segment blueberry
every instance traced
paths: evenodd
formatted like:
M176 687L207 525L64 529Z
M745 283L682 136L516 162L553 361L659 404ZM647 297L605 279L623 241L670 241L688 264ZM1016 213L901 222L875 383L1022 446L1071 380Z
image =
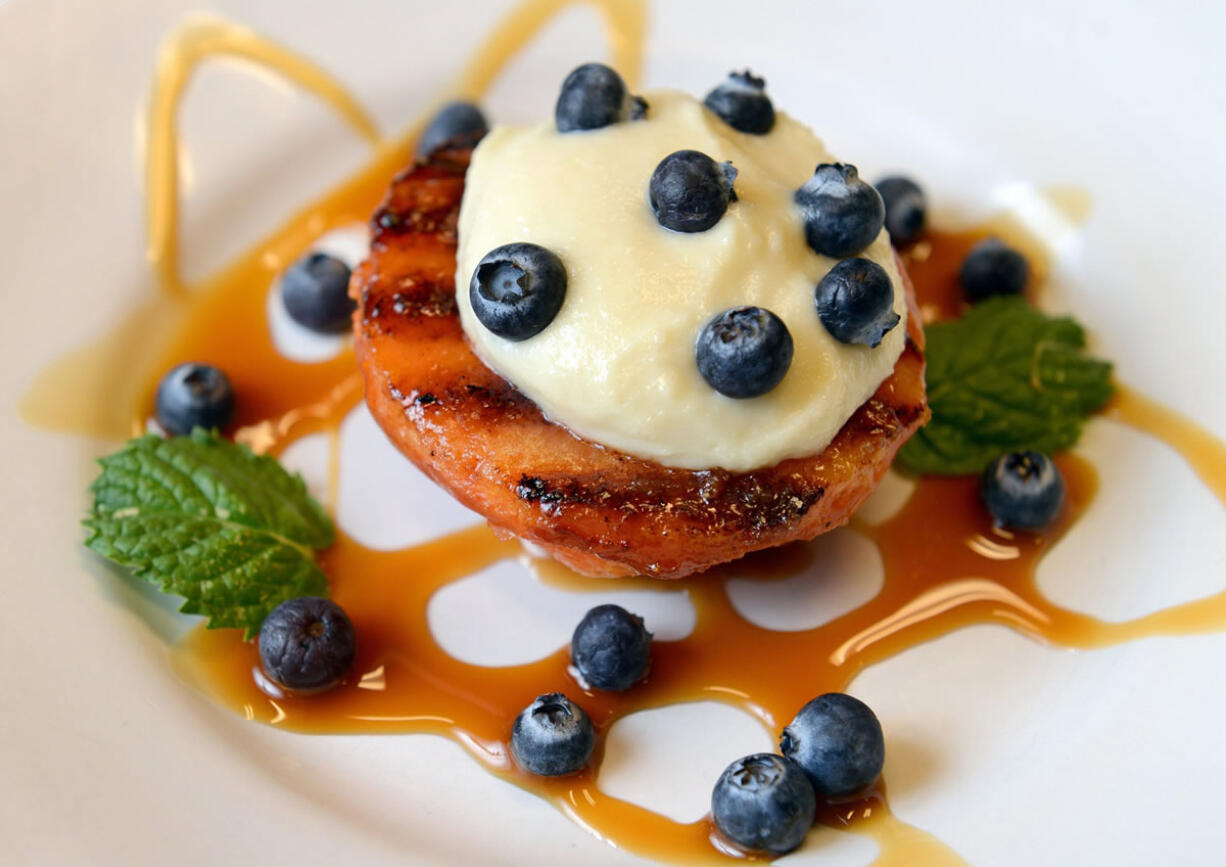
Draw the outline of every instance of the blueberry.
M780 745L783 754L797 762L804 770L818 795L825 797L842 797L858 793L874 782L880 774L884 763L884 741L880 723L869 707L854 697L840 693L827 693L814 699L804 706L783 732Z
M815 820L816 802L814 790L802 769L790 759L770 753L759 753L742 758L729 765L716 783L712 795L712 815L715 825L726 838L746 849L782 854L798 847Z
M802 210L806 239L810 247L818 253L833 258L843 258L859 253L877 237L884 223L885 207L881 196L874 187L859 178L857 168L851 164L818 164L813 176L795 194L795 200Z
M511 740L511 752L518 765L530 773L542 776L555 776L579 771L587 762L594 747L594 731L590 720L584 711L561 693L540 695L518 715L513 726Z
M766 134L772 129L775 121L775 114L772 102L765 92L765 80L753 75L748 69L743 72L731 72L726 80L709 92L704 100L704 104L728 124L739 131L752 134Z
M354 628L346 613L335 603L328 599L319 597L298 597L281 603L263 620L257 645L265 674L276 683L291 690L304 691L320 691L336 685L352 666L356 649Z
M559 132L567 132L598 129L624 120L638 120L645 116L648 104L640 97L630 95L621 76L613 69L601 63L587 63L576 68L565 79L555 107L555 122Z
M926 223L927 209L925 196L921 188L911 179L901 176L889 176L879 180L875 186L885 205L885 226L895 246L903 246L912 242L923 232Z
M350 318L356 302L347 294L351 270L342 260L322 252L312 252L302 257L287 269L282 278L281 295L286 311L294 321L316 333L344 333L350 326Z
M962 263L959 274L959 282L968 301L975 303L995 295L1017 295L1023 292L1029 277L1029 264L1023 255L995 238L989 238L976 243Z
M816 288L815 298L818 315L827 331L840 342L848 344L862 344L872 347L878 346L884 336L900 322L900 315L894 311L894 289L889 275L881 266L870 260L862 258L851 258L837 263L822 279Z
M562 306L567 291L567 272L561 260L549 250L531 243L513 243L494 249L480 261L470 281L469 296L473 311L479 321L492 333L513 341L521 341L538 334L552 322Z
M155 415L160 425L171 435L187 435L194 427L223 429L230 423L234 415L235 399L233 388L226 374L217 367L207 364L190 362L178 365L167 373L159 383L155 400Z
M1060 471L1047 455L1033 451L1023 451L1002 455L986 469L981 480L981 496L995 522L1001 526L1015 529L1038 530L1050 524L1058 516L1065 497L1065 485Z
M458 139L474 142L488 131L488 122L478 106L470 102L462 101L452 101L443 106L434 116L423 131L418 141L415 153L417 157L425 157L445 144Z
M793 341L785 324L773 313L763 308L748 306L726 310L709 321L699 335L696 347L696 358L699 371L710 386L723 395L733 398L749 398L764 394L780 383L789 368L793 354Z
M571 644L572 661L585 681L591 686L603 690L619 691L627 689L642 679L646 672L650 661L651 634L645 629L641 618L614 604L605 604L593 608L587 612L574 631Z
M738 171L728 161L720 165L707 155L695 150L679 150L665 157L654 170L649 183L649 203L659 223L666 228L685 233L702 232L714 226L724 214L729 203L737 199L733 186Z

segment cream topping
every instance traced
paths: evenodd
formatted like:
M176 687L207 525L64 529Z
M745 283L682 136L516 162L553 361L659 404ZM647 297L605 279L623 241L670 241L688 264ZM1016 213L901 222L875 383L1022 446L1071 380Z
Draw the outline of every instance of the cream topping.
M806 126L780 112L773 130L763 137L736 132L689 95L663 90L647 94L648 118L581 133L558 134L552 121L527 128L493 128L473 154L460 214L456 285L462 327L479 358L536 403L548 417L586 439L670 466L745 471L821 451L890 373L904 346L907 310L893 253L885 230L861 255L884 267L894 285L894 308L903 318L876 348L838 343L824 328L815 310L814 287L836 262L809 249L793 195L820 163L836 161ZM540 333L519 343L498 337L481 326L469 303L469 284L479 260L496 247L518 241L536 243L559 255L568 272L567 296L556 318ZM719 312L744 304L765 307L783 319L794 340L794 358L781 384L763 396L739 400L720 395L700 376L695 360L695 342L702 327ZM697 234L676 233L659 225L648 202L648 182L660 159L679 149L694 149L737 167L736 199L716 226Z

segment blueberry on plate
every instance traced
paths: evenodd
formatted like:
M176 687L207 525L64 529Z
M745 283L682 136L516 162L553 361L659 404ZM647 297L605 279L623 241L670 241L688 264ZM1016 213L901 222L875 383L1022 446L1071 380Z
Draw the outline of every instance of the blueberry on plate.
M618 122L641 119L646 115L647 103L640 97L630 95L621 76L613 69L601 63L587 63L576 68L565 79L555 107L555 121L558 131L562 133L602 128Z
M265 619L259 632L258 647L262 666L266 675L277 684L293 691L310 692L325 690L337 684L351 668L355 657L356 643L353 625L343 609L331 600L320 597L299 597L280 603Z
M702 232L712 227L722 218L730 202L737 201L733 185L738 171L728 162L720 164L704 153L693 150L680 150L666 156L657 166L651 177L649 185L649 203L659 223L666 228L679 232L690 233Z
M837 263L821 280L815 290L815 301L818 315L827 331L840 342L877 347L885 335L899 323L900 315L894 311L894 289L889 275L881 266L870 260L862 258L850 258Z
M926 200L922 190L912 179L902 176L890 176L878 180L875 186L883 200L885 208L885 227L895 246L903 246L912 242L923 232L926 223L927 209Z
M859 253L877 237L884 223L885 207L881 196L873 186L859 178L856 167L848 164L818 164L813 176L795 193L795 200L802 212L806 239L810 247L819 254L834 258L844 258Z
M435 114L422 133L418 141L415 153L418 158L427 156L446 143L459 139L474 141L488 131L488 123L480 108L474 103L458 100L447 103Z
M805 705L783 732L780 744L783 755L792 759L804 770L818 795L837 798L856 794L871 785L881 773L884 761L884 741L880 723L869 707L854 697L841 693L827 693L816 698Z
M641 618L614 604L604 604L590 609L574 630L571 645L571 659L586 683L597 689L615 691L628 689L644 677L650 661L651 635L645 628Z
M517 716L513 726L511 740L511 752L517 764L530 773L540 776L557 776L578 771L586 764L593 750L595 737L592 724L585 712L561 693L552 693L539 696Z
M712 817L717 828L725 837L745 849L780 854L788 852L800 845L815 819L816 801L814 790L802 769L790 759L770 753L759 753L739 759L728 766L717 781L712 794Z
M534 244L521 242L501 246L487 254L479 263L470 281L469 296L474 314L484 327L496 335L514 341L521 341L537 335L554 320L564 301L567 288L567 272L561 260L549 250Z
M281 284L281 295L284 306L291 319L312 331L328 334L342 333L348 330L355 303L348 293L350 268L339 258L317 251L301 257L284 272Z
M699 372L711 387L723 395L733 398L751 398L767 393L782 381L790 365L793 355L793 340L785 324L771 311L758 307L746 306L727 310L714 317L700 332L696 347L696 358Z
M155 399L155 415L162 428L172 435L187 435L193 428L224 429L234 417L235 395L231 384L225 373L218 368L208 364L189 362L174 367L160 380Z
M986 469L981 480L981 496L997 525L1011 529L1037 530L1049 525L1058 515L1065 498L1065 485L1060 471L1047 455L1033 451L1021 451L1001 456Z
M996 295L1017 295L1023 293L1029 278L1029 264L1025 257L996 238L988 238L976 244L964 260L959 270L959 281L968 302L975 303Z
M729 125L741 132L761 135L770 132L775 122L775 113L772 102L765 92L765 79L753 75L748 69L742 72L731 72L725 80L708 93L703 103Z

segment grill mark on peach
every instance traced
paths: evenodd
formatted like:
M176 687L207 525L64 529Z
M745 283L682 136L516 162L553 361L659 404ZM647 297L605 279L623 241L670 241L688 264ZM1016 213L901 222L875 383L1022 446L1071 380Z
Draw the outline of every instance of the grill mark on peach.
M466 504L487 515L496 528L529 538L572 566L598 575L641 573L676 578L763 547L812 536L845 523L887 467L895 451L928 414L923 388L923 335L911 290L907 343L893 373L853 415L824 452L748 473L670 468L583 440L545 418L537 406L475 358L460 328L455 299L455 226L468 154L451 150L397 176L383 210L407 217L386 228L375 221L371 258L356 270L350 293L360 299L356 346L373 414L399 449Z

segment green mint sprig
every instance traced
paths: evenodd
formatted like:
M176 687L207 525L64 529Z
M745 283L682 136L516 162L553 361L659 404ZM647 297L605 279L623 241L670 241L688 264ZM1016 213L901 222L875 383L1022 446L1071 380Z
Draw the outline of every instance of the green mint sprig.
M1017 297L997 297L977 304L960 319L927 327L927 385L932 418L899 452L899 464L919 474L976 474L1003 453L1027 449L1052 453L1072 447L1079 439L1085 417L1103 406L1112 395L1111 364L1084 354L1085 330L1071 318L1046 316Z
M327 582L314 554L332 543L335 533L327 515L308 493L301 477L289 473L273 458L256 454L217 435L197 429L187 436L164 439L150 434L130 440L117 452L100 460L101 472L90 488L95 500L84 524L88 531L86 546L167 592L185 597L181 612L207 616L209 628L244 627L248 639L256 634L266 615L281 601L302 595L327 595Z

